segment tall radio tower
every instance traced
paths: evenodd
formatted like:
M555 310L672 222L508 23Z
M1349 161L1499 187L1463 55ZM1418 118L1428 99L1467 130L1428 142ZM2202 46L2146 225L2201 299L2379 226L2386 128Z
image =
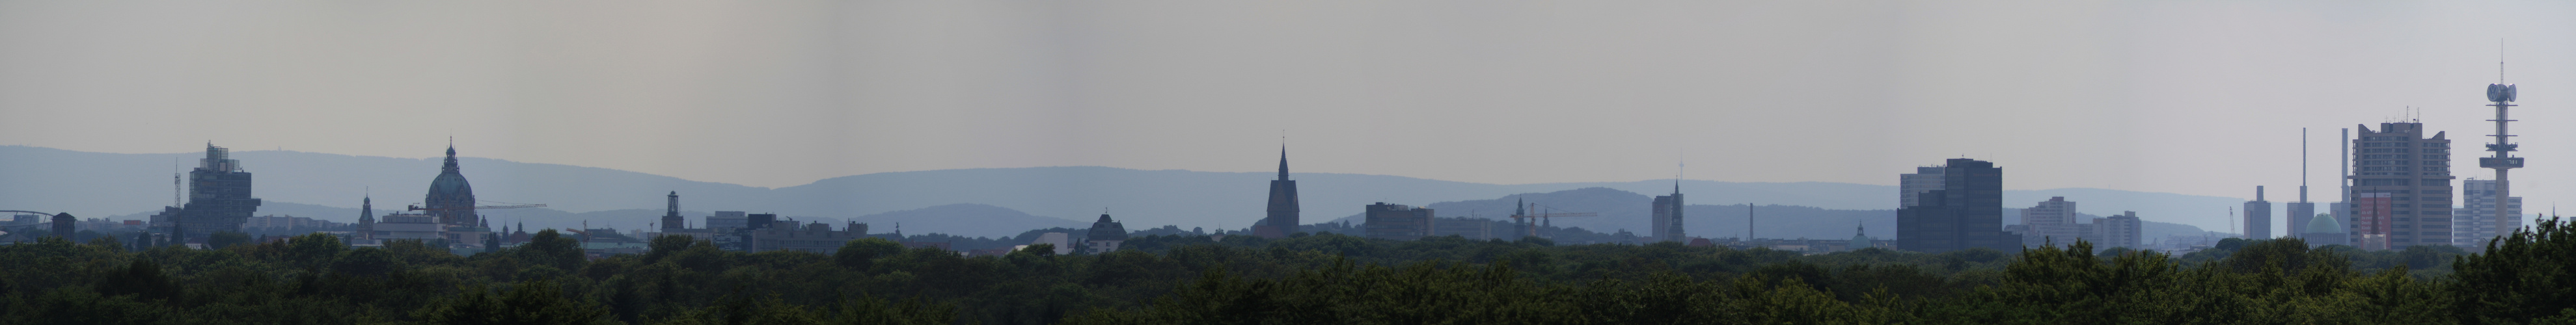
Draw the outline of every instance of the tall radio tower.
M2503 235L2510 231L2504 227L2513 221L2514 216L2509 213L2511 201L2508 173L2510 169L2524 167L2524 159L2510 155L2519 146L2508 142L2508 137L2513 137L2507 131L2507 123L2514 120L2509 119L2507 114L2509 107L2518 106L2510 103L2517 100L2517 89L2514 84L2503 84L2503 60L2499 60L2499 83L2487 86L2487 97L2493 104L2487 106L2495 107L2496 118L2490 121L2496 122L2495 142L2486 146L2488 151L2494 152L2494 156L2479 158L2480 167L2494 169L2496 186L2494 214L2495 235Z

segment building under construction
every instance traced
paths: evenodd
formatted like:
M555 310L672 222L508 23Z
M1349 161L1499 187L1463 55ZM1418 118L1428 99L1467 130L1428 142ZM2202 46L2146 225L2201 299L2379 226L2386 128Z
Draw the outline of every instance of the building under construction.
M187 202L175 209L168 209L152 217L151 226L155 232L180 238L200 238L214 232L238 232L246 221L253 216L262 201L252 197L252 174L243 170L239 161L229 157L229 149L209 144L199 166L187 173Z

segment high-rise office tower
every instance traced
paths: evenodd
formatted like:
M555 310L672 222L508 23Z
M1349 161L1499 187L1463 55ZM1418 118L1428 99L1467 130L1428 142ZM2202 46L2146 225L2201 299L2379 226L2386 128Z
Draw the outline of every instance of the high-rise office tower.
M1288 165L1283 145L1276 179L1271 181L1266 217L1254 226L1254 235L1271 239L1284 238L1297 231L1300 224L1299 207L1296 182L1289 179Z
M2264 186L2256 186L2256 200L2245 202L2244 207L2244 216L2243 220L2244 238L2261 240L2272 238L2270 231L2272 203L2264 199Z
M1678 179L1671 195L1653 197L1650 223L1653 241L1685 241L1689 239L1682 229L1683 223L1683 196L1678 189Z
M1944 168L1937 166L1917 167L1917 173L1901 175L1900 184L1900 208L1916 206L1920 204L1919 196L1928 191L1939 190L1943 188L1943 178Z
M260 199L252 198L252 173L244 172L238 160L230 159L228 149L209 144L206 148L206 157L202 159L198 167L189 172L188 202L183 207L176 225L186 230L180 232L211 233L225 231L239 231L262 203Z
M1941 189L1926 191L1917 196L1917 205L1900 209L1898 217L1898 249L1936 253L1982 247L2000 250L2016 249L2021 242L2020 236L2003 232L2001 224L2001 170L1989 162L1963 158L1948 160L1941 170Z
M2502 206L2506 215L2517 217L2509 218L2499 227L2495 219L2485 217L2495 214L2494 209L2498 209L2497 196L2500 192L2498 182L2493 180L2463 180L2460 192L2464 201L2457 218L2453 218L2451 229L2453 233L2453 244L2473 252L2483 250L2490 240L2521 227L2522 197L2507 198Z
M2355 234L2354 241L2365 249L2393 249L2419 245L2447 245L2451 243L2452 191L2448 146L2451 142L2444 133L2434 133L2427 137L2421 122L2383 122L2377 131L2363 126L2350 146L2356 152L2350 163L2355 172L2351 175Z

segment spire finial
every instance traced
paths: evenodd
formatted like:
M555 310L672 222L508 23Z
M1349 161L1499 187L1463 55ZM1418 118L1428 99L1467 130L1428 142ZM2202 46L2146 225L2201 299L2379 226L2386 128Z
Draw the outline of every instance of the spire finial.
M1288 175L1289 175L1288 162L1286 155L1286 149L1283 135L1278 170L1278 180L1289 180Z

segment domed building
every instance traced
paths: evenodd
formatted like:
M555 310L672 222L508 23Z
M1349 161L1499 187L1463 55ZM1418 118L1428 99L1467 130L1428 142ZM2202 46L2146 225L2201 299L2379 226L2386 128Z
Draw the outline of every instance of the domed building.
M424 201L424 210L428 210L428 214L438 217L437 221L445 225L470 227L478 225L478 216L474 209L476 200L469 182L461 174L455 150L452 145L447 150L442 172L436 177L431 185Z
M1865 235L1865 226L1856 226L1856 234L1847 245L1847 250L1857 250L1874 247L1873 240Z
M2342 224L2337 221L2331 214L2319 214L2309 220L2303 231L2302 237L2312 248L2330 245L2350 245L2350 235Z

